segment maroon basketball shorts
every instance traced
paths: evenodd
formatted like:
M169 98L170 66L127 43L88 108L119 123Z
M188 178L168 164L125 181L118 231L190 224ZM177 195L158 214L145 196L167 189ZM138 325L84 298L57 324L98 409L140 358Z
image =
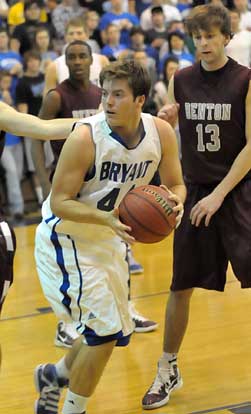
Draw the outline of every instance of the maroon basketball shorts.
M16 246L16 240L14 232L12 228L4 221L0 221L0 311L1 311L4 300L7 294L9 288L13 281L13 263Z
M214 187L190 184L187 185L187 197L184 208L184 215L179 228L175 231L174 246L173 278L171 288L174 291L197 287L220 291L224 291L228 262L230 262L234 273L236 277L240 282L242 288L246 288L251 287L251 180L247 180L240 183L228 194L219 210L214 215L211 219L209 226L205 228L204 219L198 227L192 225L189 217L192 207L201 199L211 193Z

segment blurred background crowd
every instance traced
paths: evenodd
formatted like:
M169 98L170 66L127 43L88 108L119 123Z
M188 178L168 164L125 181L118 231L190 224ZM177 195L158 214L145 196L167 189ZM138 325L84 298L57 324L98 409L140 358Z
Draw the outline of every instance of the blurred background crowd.
M201 0L113 0L109 1L93 0L0 0L0 100L16 108L18 111L38 115L46 93L67 77L62 62L65 46L74 40L82 40L88 43L91 48L96 72L90 79L98 85L98 73L107 62L127 57L135 59L148 68L152 81L152 90L144 111L155 115L167 100L167 89L169 80L175 71L193 64L198 58L192 40L186 31L184 22L192 7L205 2ZM6 215L18 224L33 210L38 210L46 194L40 175L36 169L34 162L31 142L29 137L18 137L6 133L5 146L0 166L0 194L3 198ZM222 0L230 12L233 37L227 47L227 55L249 68L251 64L251 5L248 0ZM45 166L49 171L53 161L53 154L49 142L43 146ZM216 3L221 0L211 0Z

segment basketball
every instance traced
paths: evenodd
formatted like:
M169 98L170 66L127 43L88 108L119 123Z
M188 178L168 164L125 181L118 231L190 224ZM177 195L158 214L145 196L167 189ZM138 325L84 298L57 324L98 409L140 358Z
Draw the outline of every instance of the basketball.
M171 233L175 227L176 223L176 213L174 213L173 208L176 204L174 201L169 198L168 192L160 187L149 185L144 185L136 188L128 192L119 205L119 216L121 221L132 228L131 235L138 241L144 243L153 243L161 241Z

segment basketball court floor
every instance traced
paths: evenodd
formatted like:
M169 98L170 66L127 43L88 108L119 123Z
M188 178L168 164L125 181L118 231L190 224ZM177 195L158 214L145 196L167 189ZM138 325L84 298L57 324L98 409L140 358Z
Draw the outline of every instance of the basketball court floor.
M238 283L229 268L227 287L224 294L199 290L195 293L192 301L190 323L179 358L179 363L184 382L183 388L173 393L169 405L152 411L157 414L251 414L251 290L240 290ZM2 344L3 356L2 371L0 375L0 414L32 414L36 394L33 383L33 369L39 363L57 361L65 352L63 348L56 348L53 343L56 325L56 319L42 293L36 272L33 255L35 225L17 228L18 247L15 264L15 282L10 291L4 307L0 327L0 340ZM140 414L147 413L141 407L141 398L153 379L156 371L156 362L161 352L165 305L170 284L172 255L171 251L172 237L155 245L138 244L134 248L135 256L144 266L144 274L132 276L132 294L135 304L139 311L159 322L159 329L153 333L134 334L129 347L116 349L89 404L88 414Z

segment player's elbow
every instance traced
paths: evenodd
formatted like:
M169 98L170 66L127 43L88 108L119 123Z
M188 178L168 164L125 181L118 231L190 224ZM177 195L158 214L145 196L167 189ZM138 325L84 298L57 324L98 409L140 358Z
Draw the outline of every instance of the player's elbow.
M64 209L64 199L61 195L57 194L56 194L52 191L50 199L50 206L53 214L58 217L62 218L62 213Z

